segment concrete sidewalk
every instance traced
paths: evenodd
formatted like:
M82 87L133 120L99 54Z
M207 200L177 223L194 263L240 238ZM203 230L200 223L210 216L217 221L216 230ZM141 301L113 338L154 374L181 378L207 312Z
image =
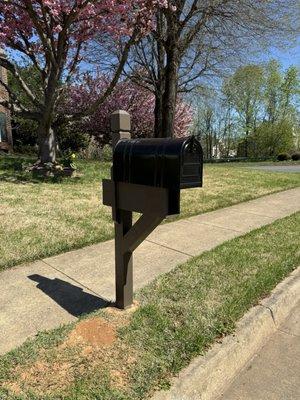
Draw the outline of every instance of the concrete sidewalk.
M225 392L218 400L293 400L300 399L300 302L292 311L290 315L273 336L271 336L268 342L252 359L239 374Z
M57 327L62 324L75 320L81 315L106 305L104 299L114 300L114 241L109 241L11 269L0 274L0 355L21 344L29 337L33 336L39 331ZM251 230L270 223L300 210L300 187L278 193L205 214L159 226L139 248L134 255L134 290L142 287L159 275L169 271L179 264L230 239L244 234Z

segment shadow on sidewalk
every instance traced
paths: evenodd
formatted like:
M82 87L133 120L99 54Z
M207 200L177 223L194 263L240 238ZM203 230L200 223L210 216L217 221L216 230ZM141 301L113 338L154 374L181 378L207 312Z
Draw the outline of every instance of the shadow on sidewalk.
M70 283L57 278L51 279L38 274L34 274L27 277L38 284L36 287L42 291L50 297L58 304L73 316L78 317L80 316L108 306L111 302L86 292L84 292L82 288L75 286Z

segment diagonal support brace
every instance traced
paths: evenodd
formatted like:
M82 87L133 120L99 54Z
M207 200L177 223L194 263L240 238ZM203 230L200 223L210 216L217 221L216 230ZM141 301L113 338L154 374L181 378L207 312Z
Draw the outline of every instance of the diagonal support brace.
M123 239L123 252L133 252L149 235L163 220L167 215L161 215L146 213L141 216L135 223L132 227L126 234Z

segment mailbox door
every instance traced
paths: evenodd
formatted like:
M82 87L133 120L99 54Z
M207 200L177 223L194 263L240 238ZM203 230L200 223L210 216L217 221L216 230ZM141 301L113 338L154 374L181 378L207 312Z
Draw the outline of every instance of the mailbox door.
M203 153L202 148L198 140L192 137L185 145L182 150L181 167L181 180L180 185L181 189L188 188L198 187L202 187L203 181Z

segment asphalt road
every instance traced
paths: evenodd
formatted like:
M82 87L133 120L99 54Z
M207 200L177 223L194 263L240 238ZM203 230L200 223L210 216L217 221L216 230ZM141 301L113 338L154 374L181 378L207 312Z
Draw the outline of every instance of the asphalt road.
M300 164L298 165L285 165L287 166L281 165L272 165L258 166L248 167L252 169L263 170L273 172L296 173L294 172L296 172L300 173Z

